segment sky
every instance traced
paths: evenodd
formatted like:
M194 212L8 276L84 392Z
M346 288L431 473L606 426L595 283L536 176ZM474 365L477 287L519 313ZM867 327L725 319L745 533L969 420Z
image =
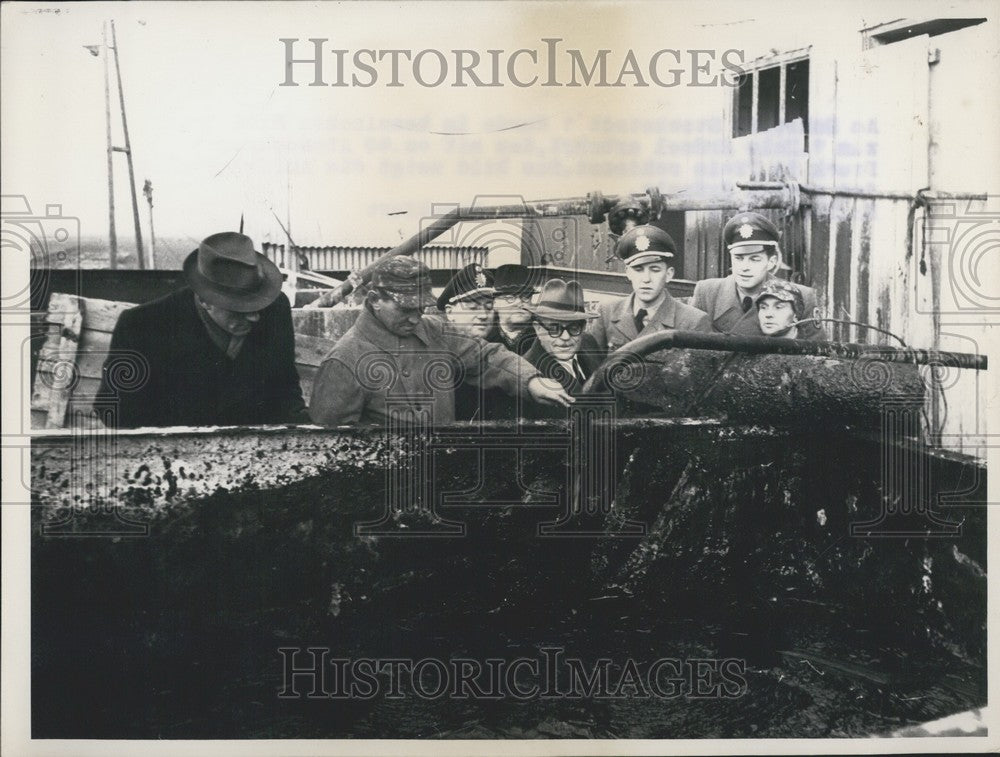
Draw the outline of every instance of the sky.
M667 191L705 184L721 190L718 172L700 170L706 156L725 157L720 86L690 87L690 62L682 87L515 87L483 87L419 86L403 64L404 87L388 87L388 61L381 62L377 86L309 87L311 66L296 67L297 87L284 87L284 38L297 39L295 55L310 55L309 37L327 39L323 49L437 49L503 50L504 58L519 47L544 51L543 38L560 38L559 49L579 49L588 59L609 48L609 76L614 77L629 49L643 65L662 48L723 50L739 48L748 60L772 48L788 50L815 36L824 19L849 8L863 24L870 4L746 3L136 3L3 4L2 13L2 193L24 195L37 214L48 204L61 204L64 214L78 217L83 235L107 236L107 183L103 57L92 55L84 46L101 44L103 21L114 19L138 192L147 178L153 183L156 236L197 240L217 230L236 228L241 214L256 241L285 241L274 216L287 223L298 245L395 243L417 231L421 219L443 204L473 204L479 197L541 199L644 190L653 184ZM118 235L124 239L133 233L124 154L114 154ZM112 100L114 143L122 145L117 99ZM148 234L148 207L138 195L144 234ZM334 56L328 54L324 78L333 81ZM545 72L522 61L524 76ZM892 15L892 3L879 5L880 16ZM895 3L911 11L921 3Z

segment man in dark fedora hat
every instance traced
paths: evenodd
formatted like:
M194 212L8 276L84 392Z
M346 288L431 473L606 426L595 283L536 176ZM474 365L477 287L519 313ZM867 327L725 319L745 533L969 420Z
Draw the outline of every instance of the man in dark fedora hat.
M354 324L326 356L315 379L309 410L314 422L325 425L373 424L378 425L395 424L405 419L437 425L455 421L454 387L464 378L479 386L525 396L536 402L566 406L573 400L559 385L544 380L530 363L502 347L457 329L440 317L424 317L425 310L438 305L431 293L430 270L424 264L408 256L394 256L374 268L363 310Z
M188 285L168 296L123 312L116 323L95 406L107 422L122 427L179 425L235 425L294 422L308 422L295 363L293 331L289 301L281 291L282 275L274 264L255 249L251 239L233 231L209 235L185 260L183 270ZM126 386L118 386L115 363L127 353L137 357L138 373Z
M586 333L587 323L598 316L587 311L582 286L578 282L550 279L540 293L538 303L526 309L531 313L537 340L525 356L545 378L557 380L571 396L578 395L586 381L602 362L604 353L590 334ZM547 409L533 408L529 415L536 417L551 417L556 414Z
M640 336L665 330L712 331L707 313L673 298L667 287L674 274L673 260L676 250L674 240L666 231L653 223L634 227L623 234L616 245L615 254L624 263L626 276L632 286L633 293L618 302L601 304L598 318L591 327L590 332L602 349L613 351Z

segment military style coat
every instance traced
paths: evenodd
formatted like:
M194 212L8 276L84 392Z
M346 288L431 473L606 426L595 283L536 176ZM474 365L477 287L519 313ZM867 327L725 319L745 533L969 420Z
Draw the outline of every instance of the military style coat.
M599 309L599 318L594 320L588 331L601 349L611 352L640 336L663 330L712 331L711 323L705 312L675 299L668 292L665 299L655 313L649 318L641 333L637 331L633 313L634 293L614 303L603 303Z
M309 411L314 423L325 425L369 424L386 425L393 416L420 422L421 417L431 424L443 424L455 421L455 387L465 381L490 389L500 389L509 394L525 393L528 381L539 373L529 362L498 345L457 332L442 318L424 317L412 336L400 337L387 330L366 307L355 323L326 356L314 381Z
M711 320L712 326L717 332L745 336L764 336L760 328L756 307L752 307L744 313L734 277L731 275L724 278L712 278L697 282L691 301L693 306L706 312ZM821 340L825 338L822 330L810 324L802 324L799 328L799 339ZM816 306L816 290L797 284L802 293L806 314L812 314Z

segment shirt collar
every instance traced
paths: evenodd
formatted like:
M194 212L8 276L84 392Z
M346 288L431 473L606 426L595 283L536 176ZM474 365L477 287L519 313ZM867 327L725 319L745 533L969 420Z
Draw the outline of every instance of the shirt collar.
M230 358L234 358L239 352L246 337L235 337L218 325L211 317L200 302L198 297L194 294L195 309L205 327L212 342Z

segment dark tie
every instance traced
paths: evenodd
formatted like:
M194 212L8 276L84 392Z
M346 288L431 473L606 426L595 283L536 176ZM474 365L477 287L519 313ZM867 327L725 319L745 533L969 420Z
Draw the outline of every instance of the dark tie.
M645 325L645 318L647 314L647 310L641 307L636 313L634 317L636 329L637 333L641 333Z
M586 375L584 373L577 357L575 355L572 360L572 364L577 378L581 385L586 383L587 379Z
M753 299L749 296L745 296L742 301L742 311L745 313L751 309L753 305Z

